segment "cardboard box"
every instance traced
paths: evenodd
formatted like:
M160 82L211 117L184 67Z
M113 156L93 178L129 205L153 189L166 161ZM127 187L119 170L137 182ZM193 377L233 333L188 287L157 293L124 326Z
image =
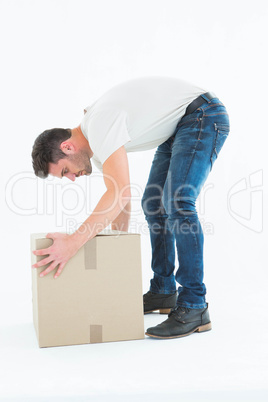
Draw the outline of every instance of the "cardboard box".
M142 286L140 234L107 230L100 233L88 242L69 260L60 276L54 280L55 269L41 279L39 275L47 266L32 269L33 320L40 348L44 347L131 340L144 338L144 326ZM46 234L31 234L31 250L47 248L52 244L52 240L45 238ZM37 257L32 253L32 265L44 257Z

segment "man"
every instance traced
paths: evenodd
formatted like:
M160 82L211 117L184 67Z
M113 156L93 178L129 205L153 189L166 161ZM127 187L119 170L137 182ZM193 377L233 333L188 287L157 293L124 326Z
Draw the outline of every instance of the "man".
M74 181L80 175L90 175L92 171L91 159L103 173L106 190L93 212L73 235L48 234L54 241L52 246L43 250L35 251L35 255L49 255L33 267L51 264L41 273L42 277L58 267L55 277L59 276L67 262L85 242L89 240L111 223L112 227L127 231L131 199L129 170L127 152L141 151L157 147L142 200L142 207L149 227L152 252L151 266L154 273L149 290L144 296L144 314L156 311L168 314L168 318L162 323L147 330L146 335L159 338L174 338L212 329L206 299L206 289L203 279L203 233L196 211L195 202L229 133L229 119L225 107L214 94L187 82L178 79L163 77L143 77L126 82L112 88L85 110L85 115L80 126L74 129L54 129L45 131L35 141L32 154L34 171L40 177L45 177L50 174L60 178L65 176ZM179 267L175 274L175 244L177 249ZM180 285L176 291L176 281Z

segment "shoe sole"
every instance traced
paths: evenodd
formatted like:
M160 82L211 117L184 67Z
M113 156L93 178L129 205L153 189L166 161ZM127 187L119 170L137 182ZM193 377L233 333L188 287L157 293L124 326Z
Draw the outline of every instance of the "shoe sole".
M193 330L187 333L179 335L169 336L163 336L153 335L146 332L145 331L145 335L155 338L162 339L169 339L178 338L182 337L187 336L195 332L205 332L211 330L212 328L211 322L204 325L200 326L199 326Z
M160 314L169 314L171 310L171 308L167 308L163 309L162 308L160 309L156 309L145 312L144 313L144 314L148 314L156 311L159 311Z

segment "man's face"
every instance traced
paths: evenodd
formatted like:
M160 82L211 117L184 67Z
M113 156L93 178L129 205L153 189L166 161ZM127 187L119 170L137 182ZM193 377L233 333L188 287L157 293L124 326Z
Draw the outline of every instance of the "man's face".
M53 176L61 178L65 176L74 182L77 177L84 175L90 175L92 172L92 167L89 155L87 150L81 149L75 153L70 155L63 159L60 159L57 164L49 163L49 174L53 175Z

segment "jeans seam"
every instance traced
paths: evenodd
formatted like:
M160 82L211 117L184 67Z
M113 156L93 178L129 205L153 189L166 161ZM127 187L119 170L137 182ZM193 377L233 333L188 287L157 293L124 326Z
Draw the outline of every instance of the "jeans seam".
M213 160L213 156L215 152L216 156L216 159L218 155L217 152L216 147L218 135L218 130L216 125L214 124L215 129L214 136L214 140L211 152L210 160L211 166L210 172L211 171L214 163Z
M197 257L196 259L197 255L198 249L197 243L198 245L197 240L196 234L195 232L191 233L193 234L193 236L195 244L195 252L196 250L195 255L195 268L198 269L197 262Z
M227 112L218 112L220 113L215 113L205 114L205 112L203 116L209 117L212 116L229 115L228 114Z
M196 141L195 148L194 146L192 157L190 161L185 175L182 181L183 184L181 185L184 185L188 174L193 161L194 155L195 157L197 147L199 142L201 138L201 136L203 125L203 119L202 117L198 119L201 123L199 132L198 137Z
M221 106L225 107L222 102L213 103L209 102L205 105L207 106L200 106L199 108L203 110L203 111L212 107L216 107Z
M167 255L166 248L165 237L162 232L163 240L164 238L163 244L164 242L164 247L165 263L165 270L166 268ZM164 293L166 290L166 284L164 280ZM162 224L164 224L163 220L166 218L161 218Z

